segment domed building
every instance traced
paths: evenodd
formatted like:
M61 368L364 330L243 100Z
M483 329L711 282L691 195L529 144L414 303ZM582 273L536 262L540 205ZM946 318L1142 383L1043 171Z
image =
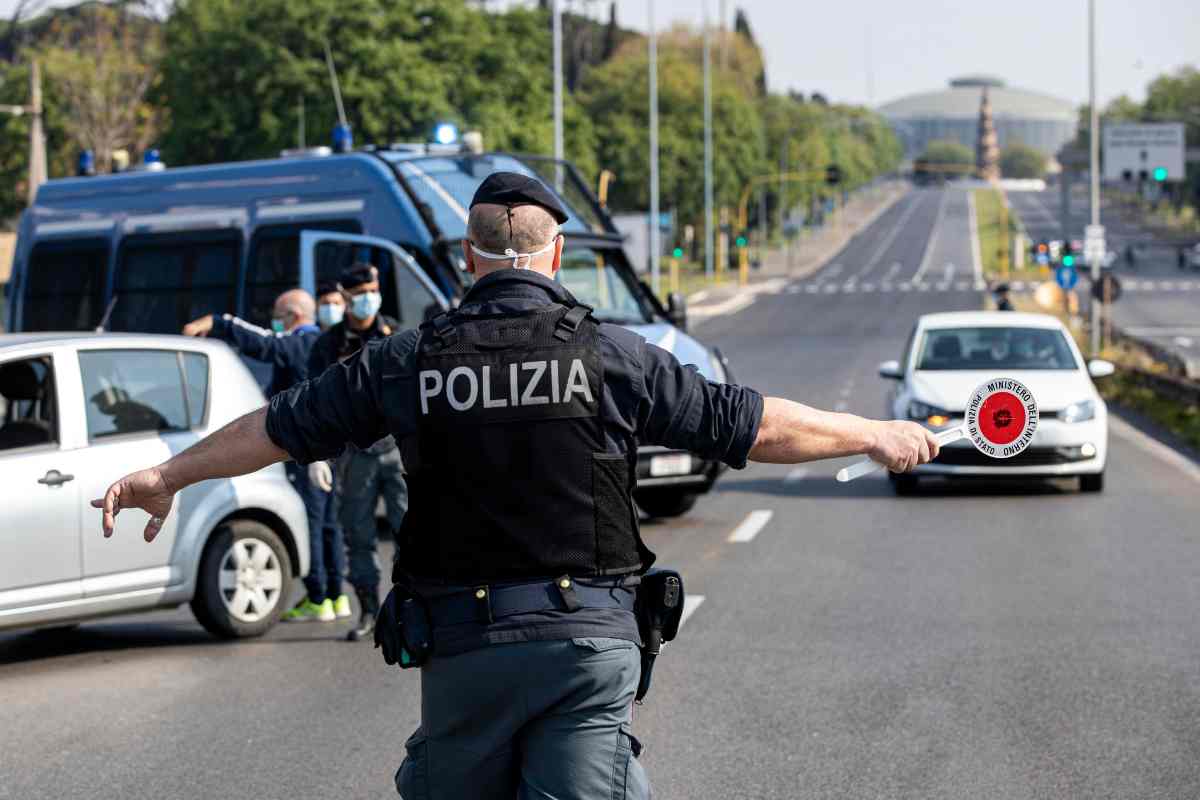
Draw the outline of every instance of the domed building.
M1004 81L991 76L964 76L950 81L948 89L910 95L883 105L877 110L887 119L905 146L907 158L913 158L922 153L931 140L947 140L959 142L975 152L981 97L986 86L1000 148L1017 141L1035 148L1052 157L1066 143L1074 138L1077 126L1077 109L1072 102L1032 91L1006 87Z

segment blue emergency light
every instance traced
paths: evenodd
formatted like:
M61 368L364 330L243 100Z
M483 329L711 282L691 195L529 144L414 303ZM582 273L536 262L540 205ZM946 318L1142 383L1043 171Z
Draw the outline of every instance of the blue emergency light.
M343 153L351 151L353 147L353 138L351 129L349 125L345 123L339 123L334 126L332 140L333 138L333 150L337 153Z
M77 159L77 176L91 176L95 174L95 161L93 152L89 149L85 149L79 152Z
M454 143L458 140L459 136L458 130L456 126L450 123L441 123L436 126L434 134L434 139L438 144L445 145L449 145Z
M152 148L145 151L143 158L143 164L149 166L149 165L161 163L161 159L160 150Z

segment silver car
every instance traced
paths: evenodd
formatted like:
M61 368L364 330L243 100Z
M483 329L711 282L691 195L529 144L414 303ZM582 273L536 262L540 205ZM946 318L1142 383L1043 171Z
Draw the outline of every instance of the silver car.
M87 501L101 497L110 482L131 471L157 464L265 401L247 368L224 343L158 335L49 333L0 335L0 488L4 497L5 532L0 535L0 628L67 625L95 617L189 603L204 628L221 637L256 636L270 628L284 611L293 577L305 574L309 565L308 530L303 504L278 464L241 478L200 483L181 492L161 534L149 545L142 536L146 515L134 510L120 516L112 539L102 537L99 514Z

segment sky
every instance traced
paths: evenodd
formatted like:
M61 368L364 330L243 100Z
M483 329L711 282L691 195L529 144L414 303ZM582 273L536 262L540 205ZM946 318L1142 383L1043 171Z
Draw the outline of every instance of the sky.
M833 101L875 106L910 94L943 88L952 77L979 73L995 75L1015 87L1039 91L1081 104L1087 101L1087 0L759 0L654 0L659 29L678 22L700 26L706 2L714 22L724 6L731 26L735 6L745 8L753 31L766 56L768 83L772 90L820 91ZM1200 66L1200 0L1097 0L1097 91L1101 105L1124 93L1141 101L1152 78L1186 65ZM645 31L649 0L616 0L620 25ZM607 19L608 0L564 0L568 7ZM7 17L18 0L0 0L0 15ZM536 0L490 0L491 5L532 4ZM55 0L55 5L70 5L66 0Z

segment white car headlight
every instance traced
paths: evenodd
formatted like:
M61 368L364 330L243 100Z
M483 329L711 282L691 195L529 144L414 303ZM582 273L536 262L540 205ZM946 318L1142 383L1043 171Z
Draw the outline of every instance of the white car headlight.
M1094 400L1089 399L1070 404L1057 413L1058 419L1067 423L1075 423L1090 420L1094 418L1096 409Z

